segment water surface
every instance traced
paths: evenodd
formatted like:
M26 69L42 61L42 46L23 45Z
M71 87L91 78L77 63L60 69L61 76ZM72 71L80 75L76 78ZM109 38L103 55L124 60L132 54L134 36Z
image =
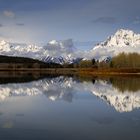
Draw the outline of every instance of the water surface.
M66 77L62 76L56 77L50 77L52 76L38 80L25 82L15 83L10 80L10 84L8 81L0 83L0 138L5 140L10 139L17 139L25 140L23 139L36 140L40 139L59 140L78 140L76 139L85 140L106 140L110 139L115 140L125 140L123 139L132 140L139 139L140 135L139 131L140 129L140 78L132 77L124 77L102 78L94 77L96 78L88 78Z

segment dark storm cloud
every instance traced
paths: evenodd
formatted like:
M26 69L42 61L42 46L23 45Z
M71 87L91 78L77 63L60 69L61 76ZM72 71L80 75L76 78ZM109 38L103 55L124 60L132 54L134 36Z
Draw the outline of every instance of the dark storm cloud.
M112 17L100 17L92 21L94 23L102 23L105 24L103 23L109 24L113 24L117 22L116 18Z

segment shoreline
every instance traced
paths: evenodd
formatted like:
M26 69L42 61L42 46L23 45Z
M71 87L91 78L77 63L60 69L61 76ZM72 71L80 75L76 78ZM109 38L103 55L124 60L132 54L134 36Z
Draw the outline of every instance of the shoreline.
M89 68L20 68L10 69L4 68L0 68L0 73L28 73L35 73L50 74L50 75L53 74L68 75L66 74L83 75L131 75L129 76L134 75L138 75L139 77L140 73L140 68L135 69L129 68L111 69L105 69Z
M51 68L47 69L22 69L12 70L0 70L0 83L20 83L34 81L46 78L52 78L61 76L66 77L71 77L80 79L82 81L93 81L96 79L104 79L117 78L121 78L125 79L126 78L131 78L129 79L135 78L140 79L140 73L126 73L110 72L106 73L104 69L104 72L98 71L94 69L94 71L90 69L82 69L60 68L54 69Z

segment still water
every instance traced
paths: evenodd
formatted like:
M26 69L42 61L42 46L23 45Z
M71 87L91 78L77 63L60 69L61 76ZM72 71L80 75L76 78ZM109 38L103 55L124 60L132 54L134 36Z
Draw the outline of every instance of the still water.
M58 77L48 77L35 81L15 83L10 81L10 83L6 82L2 82L0 85L0 139L5 140L19 140L17 139L26 140L26 139L33 140L101 140L110 140L108 139L117 140L136 140L140 139L140 78L117 77L109 78L84 78L68 77L60 76Z

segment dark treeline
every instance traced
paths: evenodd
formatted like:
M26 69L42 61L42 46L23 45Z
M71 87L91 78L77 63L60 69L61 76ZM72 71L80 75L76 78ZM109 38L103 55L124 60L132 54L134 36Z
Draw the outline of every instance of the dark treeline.
M59 64L51 63L47 63L34 59L21 57L5 56L0 55L0 69L12 69L10 70L15 69L26 68L30 69L28 68L60 68L63 67Z

